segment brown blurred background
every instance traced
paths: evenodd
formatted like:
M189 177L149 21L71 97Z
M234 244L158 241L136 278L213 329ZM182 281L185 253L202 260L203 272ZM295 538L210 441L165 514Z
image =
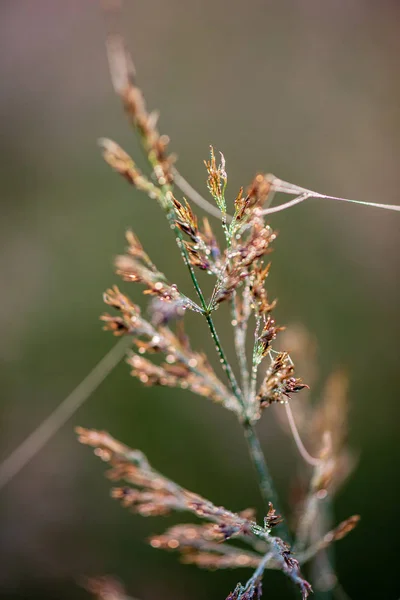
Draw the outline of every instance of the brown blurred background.
M139 152L110 84L104 46L105 24L97 1L3 0L0 7L1 221L0 279L1 283L1 458L6 456L71 391L114 342L99 326L103 290L117 279L112 270L112 257L123 249L125 228L132 226L157 264L173 280L188 285L173 240L155 204L134 192L102 163L95 140L105 134L135 154ZM400 203L399 153L400 149L400 3L386 0L270 0L205 0L198 2L148 0L125 3L123 25L149 105L161 110L161 131L170 134L181 172L205 193L204 160L210 143L225 152L231 198L259 169L321 192L375 202ZM103 465L75 441L74 424L107 429L119 439L144 451L155 466L185 486L235 510L261 504L241 433L233 417L204 399L173 390L143 389L123 363L47 446L0 494L1 519L0 586L2 598L68 599L88 597L75 583L81 575L111 573L120 577L132 594L141 599L213 600L224 598L239 580L247 580L249 572L207 573L179 564L177 557L150 549L143 541L149 534L163 531L174 519L144 519L131 515L110 498ZM351 599L397 599L400 595L397 572L399 524L397 487L399 468L398 348L399 344L399 215L340 203L311 200L271 219L279 232L268 289L280 299L276 315L280 323L303 323L318 340L321 377L342 365L350 375L350 444L359 455L359 466L334 503L337 522L356 512L363 516L359 527L336 547L336 565L341 582ZM293 446L266 413L259 430L279 490L287 496L296 462ZM281 573L273 573L265 579L265 598L295 598ZM188 325L197 335L197 345L213 356L207 333L193 316ZM221 312L217 319L226 345L232 343ZM134 288L131 296L141 301L140 289Z

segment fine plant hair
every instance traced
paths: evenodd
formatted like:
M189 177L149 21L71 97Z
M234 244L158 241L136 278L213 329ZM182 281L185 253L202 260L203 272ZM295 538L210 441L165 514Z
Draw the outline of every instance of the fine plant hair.
M265 219L272 213L313 197L329 197L285 182L271 175L259 173L246 189L241 188L235 196L232 216L228 212L226 166L223 154L217 155L212 146L205 164L208 187L213 203L200 196L177 171L167 135L160 135L157 126L158 113L148 111L143 94L137 84L133 64L120 35L109 35L107 47L113 86L121 100L127 117L139 139L149 166L149 174L143 173L129 154L111 139L100 139L104 160L130 184L148 196L163 212L193 286L194 296L189 298L156 266L133 231L126 233L126 252L115 259L116 272L124 281L144 285L150 317L146 318L141 307L115 285L105 292L104 301L110 310L101 316L105 331L131 339L134 348L127 353L132 375L145 385L181 388L214 401L235 414L242 427L264 505L262 520L250 508L236 513L184 488L156 470L140 450L133 450L106 432L76 427L79 441L94 448L96 455L112 466L106 475L116 484L111 493L122 505L143 516L167 515L176 512L192 513L202 521L198 524L182 523L149 540L153 548L180 552L182 561L208 569L247 568L254 572L227 595L227 600L248 600L261 598L264 574L267 569L279 570L291 580L304 600L312 593L312 586L302 573L303 565L313 561L317 566L316 586L323 575L325 588L332 589L340 586L324 552L331 543L342 538L354 528L359 518L356 514L328 531L321 506L326 506L352 467L351 456L345 446L343 420L345 413L345 378L337 373L330 384L334 389L316 411L307 402L295 416L290 400L309 386L296 374L294 361L288 350L275 350L276 338L286 329L276 323L273 314L277 301L270 299L265 286L272 265L266 259L272 250L277 234ZM282 514L279 500L256 430L256 424L272 404L280 404L285 411L288 427L301 457L312 469L308 490L299 501L294 527L289 527L287 517ZM208 329L224 373L223 381L216 373L204 353L195 349L185 332L184 325L186 311L193 311ZM228 303L237 363L238 379L222 345L212 316L222 303ZM87 589L99 597L126 597L121 585L105 577L85 582ZM189 200L219 219L224 241L221 246L207 217L198 218ZM213 292L208 298L199 282L199 271L205 272L213 281ZM277 207L270 207L275 192L294 194L295 199ZM312 453L303 445L301 433L307 434ZM246 352L247 339L252 339L251 357ZM303 332L303 343L308 344L308 337ZM281 336L291 343L286 333Z

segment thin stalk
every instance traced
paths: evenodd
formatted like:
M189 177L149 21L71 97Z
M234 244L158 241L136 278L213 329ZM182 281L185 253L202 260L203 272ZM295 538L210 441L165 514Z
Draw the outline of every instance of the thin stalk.
M315 598L319 600L329 600L333 597L333 592L337 584L337 577L334 568L334 546L330 545L319 552L315 555L311 568L311 572L313 573ZM330 515L331 514L329 498L319 505L319 509L314 520L311 532L311 537L312 541L321 537L321 531L329 531L332 525Z
M289 402L285 402L285 409L293 438L300 455L307 464L314 467L318 467L323 462L321 458L314 457L308 452L303 443L296 425L293 413L291 408Z
M242 392L239 387L232 369L228 361L218 336L213 320L211 316L208 312L205 312L204 315L206 319L217 351L223 368L227 375L232 391L242 406L243 410L245 410L245 405Z
M188 181L178 172L176 168L172 169L175 184L185 195L202 209L218 219L221 220L221 212L218 207L213 204L200 195L198 191L194 189ZM232 217L230 215L226 215L226 219L229 224L232 220Z
M91 396L104 380L113 370L125 355L130 340L123 338L111 348L111 349L86 376L79 384L40 424L0 465L0 490L10 481L33 459L68 420Z
M254 333L254 339L253 354L250 384L249 399L249 403L253 402L256 395L257 375L258 370L259 362L256 355L258 338L259 338L259 333L261 322L261 317L258 315L256 315L256 325Z
M308 496L305 506L298 524L296 535L296 540L293 549L296 553L300 553L304 552L310 537L310 532L312 525L316 518L318 510L319 501L315 493L311 492Z
M269 502L271 502L278 513L282 514L279 508L279 503L276 491L271 478L257 434L253 425L247 421L243 423L246 440L248 444L249 452L253 463L257 473L260 490L266 511L269 509ZM282 536L286 541L290 542L290 534L284 520L284 522L277 526L276 530L278 534Z
M247 323L247 315L244 315L244 319L242 323L239 318L239 312L236 303L236 292L234 290L231 301L231 310L234 332L234 338L236 353L239 365L241 376L241 381L244 395L246 402L249 402L249 372L247 363L245 341L246 341ZM244 298L245 291L243 295Z
M238 599L239 600L244 597L249 597L248 594L252 594L257 583L262 577L267 566L269 561L274 557L274 552L270 551L262 557L262 558L257 568L251 577L244 586L241 586L240 589Z

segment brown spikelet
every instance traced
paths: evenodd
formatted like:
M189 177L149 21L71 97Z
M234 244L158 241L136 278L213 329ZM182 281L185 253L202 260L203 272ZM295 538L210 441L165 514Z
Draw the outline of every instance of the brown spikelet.
M265 203L271 191L272 186L270 176L262 174L257 174L253 181L247 190L247 194L246 199L251 206L255 206L262 207Z
M224 155L220 152L221 161L218 166L216 162L214 150L212 146L210 146L210 157L209 161L204 161L208 174L207 185L210 192L216 201L221 210L225 210L224 191L226 187L227 177L225 169L225 160Z
M329 543L343 539L344 537L354 529L360 520L360 515L353 515L342 522L333 530L324 536L324 542L328 544Z
M296 393L308 387L300 378L294 378L294 366L287 353L283 352L277 354L270 367L267 371L266 376L261 386L257 399L262 409L274 402L285 402L294 393ZM262 344L269 343L270 333L268 333L267 340L264 340Z
M269 504L269 509L266 517L265 518L265 525L267 529L271 529L276 526L283 522L283 521L282 517L278 514L277 513L272 503L270 501Z

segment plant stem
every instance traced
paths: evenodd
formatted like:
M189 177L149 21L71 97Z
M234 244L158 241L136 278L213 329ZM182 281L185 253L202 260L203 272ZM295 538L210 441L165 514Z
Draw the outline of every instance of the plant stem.
M245 405L242 393L237 383L235 376L231 367L227 359L218 336L213 320L210 314L206 311L205 316L208 325L220 359L222 366L226 373L231 387L232 391L242 406L243 410L245 410Z
M245 585L240 588L238 599L239 600L245 597L248 597L248 591L251 595L253 591L254 593L254 588L257 583L257 581L261 579L267 566L269 561L274 557L274 553L269 550L262 558L257 568L254 572L252 576Z
M268 512L269 506L270 501L278 513L282 514L279 508L279 503L276 491L273 484L257 434L254 427L248 420L243 423L245 436L248 444L250 456L257 473L259 486L266 512ZM276 530L288 543L290 540L290 535L285 522L277 526Z
M254 333L254 341L252 361L251 376L250 380L249 397L249 401L250 403L254 401L256 394L257 377L258 369L260 362L257 356L257 346L261 321L261 317L258 315L256 315L256 325Z
M246 314L243 322L240 321L239 312L236 305L236 291L234 291L232 295L231 304L231 309L232 319L237 325L233 325L235 346L241 375L241 382L244 396L246 402L249 402L249 373L247 365L245 342L246 340L247 323Z

